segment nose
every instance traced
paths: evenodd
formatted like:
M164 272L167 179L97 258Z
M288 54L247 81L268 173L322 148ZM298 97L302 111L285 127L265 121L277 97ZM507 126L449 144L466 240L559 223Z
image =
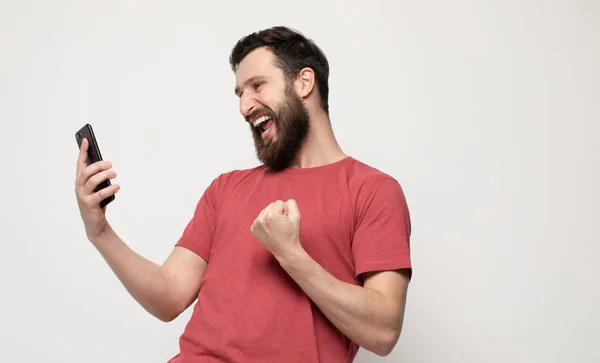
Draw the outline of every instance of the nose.
M243 95L240 99L240 112L244 118L245 120L257 107L257 102L252 98L248 96Z

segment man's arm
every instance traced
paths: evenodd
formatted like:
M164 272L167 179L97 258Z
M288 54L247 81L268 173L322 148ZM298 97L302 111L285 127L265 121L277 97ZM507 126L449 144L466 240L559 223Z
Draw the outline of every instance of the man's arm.
M108 225L103 234L91 241L101 254L123 285L136 301L148 312L162 321L171 321L181 314L196 299L201 281L207 268L207 262L197 254L177 245L162 266L146 259L129 248Z
M403 272L387 271L376 273L362 274L365 278L363 286L357 286L338 280L317 263L303 248L300 239L301 215L295 200L284 201L279 200L270 204L260 213L251 226L251 231L266 249L270 251L280 264L328 318L340 331L357 344L379 355L387 355L392 351L399 337L403 319L409 275Z
M319 308L328 319L344 334L355 343L372 352L381 356L388 355L393 349L399 338L403 321L409 279L407 270L375 272L364 274L364 287L354 285L339 280L328 272L313 259L300 246L294 252L282 257L275 256L281 265Z
M111 170L112 164L107 161L97 162L87 166L88 140L83 138L77 163L75 191L80 212L88 238L101 254L130 294L151 314L163 321L172 321L196 299L201 281L207 267L207 262L196 253L177 246L164 264L160 266L144 258L130 249L118 236L111 227L106 219L105 213L106 207L100 208L100 201L116 193L120 188L118 183L96 191L97 186L102 182L116 177L116 172Z

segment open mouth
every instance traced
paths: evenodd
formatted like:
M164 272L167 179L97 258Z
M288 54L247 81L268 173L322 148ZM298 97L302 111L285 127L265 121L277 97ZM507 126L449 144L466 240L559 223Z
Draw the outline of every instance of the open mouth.
M262 134L269 130L273 123L272 117L270 116L262 116L253 122L253 126L260 131L261 135Z

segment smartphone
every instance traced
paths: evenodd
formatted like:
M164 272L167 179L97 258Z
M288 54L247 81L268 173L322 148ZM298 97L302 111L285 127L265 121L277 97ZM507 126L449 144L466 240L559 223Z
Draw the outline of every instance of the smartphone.
M92 126L90 124L86 124L86 125L76 132L75 135L76 139L79 149L81 148L82 141L84 138L88 140L88 151L87 164L88 166L99 161L103 161L100 151ZM110 186L111 184L110 180L108 179L99 184L94 190L95 193L100 190ZM114 200L116 196L112 195L99 202L102 209L103 208Z

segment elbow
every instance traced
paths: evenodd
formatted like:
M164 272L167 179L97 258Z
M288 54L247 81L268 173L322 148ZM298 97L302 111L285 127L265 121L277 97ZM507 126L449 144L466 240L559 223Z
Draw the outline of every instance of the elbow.
M395 345L387 344L381 344L374 350L372 350L372 352L379 356L383 357L387 356L392 352Z
M370 350L373 353L379 356L383 357L388 355L392 352L396 345L400 335L400 329L392 329L381 333L378 338L374 343Z
M172 304L164 306L159 308L154 311L149 311L152 315L161 321L167 323L172 321L176 319L185 309L178 304Z
M161 321L166 323L170 322L174 320L180 315L179 313L171 312L161 312L153 315Z

